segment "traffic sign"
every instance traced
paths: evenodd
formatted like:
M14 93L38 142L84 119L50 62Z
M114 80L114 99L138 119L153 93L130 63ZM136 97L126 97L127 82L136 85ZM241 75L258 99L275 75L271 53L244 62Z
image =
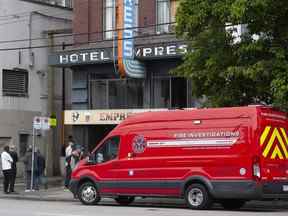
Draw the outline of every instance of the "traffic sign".
M37 130L40 130L42 126L41 123L41 117L35 116L33 120L33 128Z
M49 122L50 118L46 117L42 117L41 120L41 129L44 130L49 130L50 129L50 125Z
M35 116L33 120L33 128L37 130L49 130L50 128L50 118L48 117L43 117Z

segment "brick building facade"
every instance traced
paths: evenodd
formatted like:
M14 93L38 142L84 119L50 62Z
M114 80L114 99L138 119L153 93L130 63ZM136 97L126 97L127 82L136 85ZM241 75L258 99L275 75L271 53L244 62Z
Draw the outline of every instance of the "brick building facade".
M49 57L50 65L71 70L73 75L69 71L67 77L67 95L66 109L72 115L65 118L66 123L73 126L73 133L78 141L90 149L108 132L116 125L112 122L102 123L96 122L89 116L98 111L142 109L193 107L197 104L191 95L191 83L186 79L171 75L170 71L181 63L181 58L187 50L186 42L176 39L174 32L173 34L176 8L179 0L134 0L134 43L135 59L145 65L146 71L144 77L140 79L135 79L128 77L120 78L117 67L117 40L115 28L119 13L117 8L122 0L74 0L74 15L73 26L74 44L63 52L55 53ZM80 122L81 114L89 117L87 122Z

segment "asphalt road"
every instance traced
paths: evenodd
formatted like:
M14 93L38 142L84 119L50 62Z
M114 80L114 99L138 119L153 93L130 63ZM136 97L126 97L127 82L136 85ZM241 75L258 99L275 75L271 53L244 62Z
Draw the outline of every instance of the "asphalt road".
M182 205L170 207L172 205L158 204L151 205L137 204L132 206L124 207L111 204L107 204L103 203L96 206L85 206L77 202L62 202L30 201L24 200L2 199L0 201L0 215L3 216L128 216L132 215L139 216L190 216L213 216L217 215L222 216L242 216L240 215L247 216L253 215L258 216L274 215L273 216L288 215L288 206L284 205L277 206L277 203L267 206L261 204L263 203L258 203L251 205L247 205L243 209L236 211L226 211L216 205L212 210L206 211L198 211L186 209Z

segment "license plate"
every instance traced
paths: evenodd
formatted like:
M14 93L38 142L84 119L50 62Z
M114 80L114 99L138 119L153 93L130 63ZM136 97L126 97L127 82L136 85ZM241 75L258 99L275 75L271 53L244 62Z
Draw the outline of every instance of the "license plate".
M283 185L283 191L288 192L288 185Z

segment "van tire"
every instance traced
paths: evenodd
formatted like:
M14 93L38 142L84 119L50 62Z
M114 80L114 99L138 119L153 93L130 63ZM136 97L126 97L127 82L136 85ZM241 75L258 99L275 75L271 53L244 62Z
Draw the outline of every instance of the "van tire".
M79 188L78 193L78 197L81 202L85 205L95 205L99 202L101 198L99 195L98 189L94 183L87 181L89 182L84 182Z
M185 191L185 199L187 206L191 209L198 209L196 210L204 209L208 209L212 204L212 199L209 193L206 188L206 187L201 184L196 183L194 184L189 185Z
M130 204L134 201L135 197L131 196L119 196L115 198L115 201L119 204L125 206L129 205Z
M245 200L233 199L235 200L231 199L233 200L221 200L220 202L224 209L229 210L234 210L239 209L244 206L246 201Z

